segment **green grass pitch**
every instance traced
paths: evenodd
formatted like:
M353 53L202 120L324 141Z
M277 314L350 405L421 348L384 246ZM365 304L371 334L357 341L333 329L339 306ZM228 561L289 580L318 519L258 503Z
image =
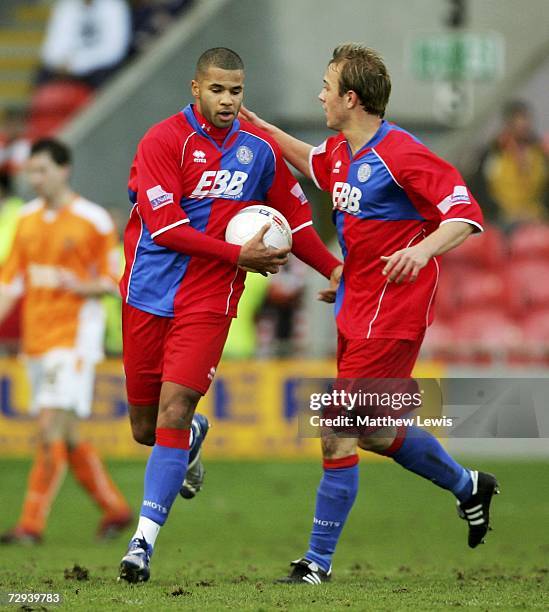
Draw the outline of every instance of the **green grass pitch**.
M467 463L498 474L502 492L493 505L493 530L486 545L470 551L466 544L466 524L457 518L452 495L388 462L361 464L360 491L335 557L333 583L318 587L273 585L274 579L287 573L289 561L304 553L312 517L315 491L320 474L320 462L208 462L206 487L194 501L178 499L157 542L150 583L136 586L116 583L117 568L131 531L114 541L99 543L93 540L99 513L69 476L53 507L44 545L37 547L0 547L0 591L61 592L65 600L61 607L32 605L22 609L122 610L149 605L156 610L182 608L190 610L331 610L514 610L549 609L549 479L547 462L481 461ZM20 508L29 462L3 459L0 463L0 529L8 528L15 520ZM143 466L141 462L111 462L113 475L136 509L141 499ZM65 579L63 571L79 564L89 570L89 580Z

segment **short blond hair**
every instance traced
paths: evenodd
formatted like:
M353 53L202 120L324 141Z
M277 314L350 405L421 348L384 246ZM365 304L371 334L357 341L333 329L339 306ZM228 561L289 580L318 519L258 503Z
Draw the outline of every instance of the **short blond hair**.
M391 93L391 80L384 62L380 54L375 50L358 43L345 43L334 49L332 58L329 63L340 67L339 78L339 96L343 95L349 91L354 91L357 95L363 108L370 114L383 117Z

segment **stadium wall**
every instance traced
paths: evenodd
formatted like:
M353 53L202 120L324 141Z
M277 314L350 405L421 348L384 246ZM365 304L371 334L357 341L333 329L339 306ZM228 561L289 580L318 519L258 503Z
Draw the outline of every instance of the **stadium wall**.
M137 142L151 124L175 112L189 101L189 85L197 55L210 46L229 46L240 52L245 60L247 76L246 100L250 107L298 132L305 127L309 138L320 141L324 136L323 118L316 98L325 66L334 45L347 40L364 41L382 52L392 73L394 87L388 117L408 125L434 125L432 84L413 79L405 62L405 49L410 39L423 33L443 30L449 3L438 0L411 0L381 3L370 0L347 0L343 3L313 0L202 0L195 4L151 50L128 68L99 96L96 102L65 131L64 136L76 148L75 186L87 196L107 205L125 205L127 173ZM498 107L509 88L528 76L548 51L545 20L539 18L546 8L546 0L529 0L527 11L522 3L511 0L470 0L469 28L478 31L495 30L501 33L506 43L506 70L503 82L475 84L476 116L481 118ZM475 134L471 129L443 130L431 143L440 153L450 155Z
M240 458L319 458L319 443L317 439L300 437L298 433L297 412L298 400L304 398L306 379L331 378L335 371L335 364L329 360L305 361L290 360L284 361L222 362L210 393L201 401L199 410L212 418L213 425L207 441L208 457L229 459ZM120 360L107 360L99 365L98 369L92 418L83 423L83 431L104 455L119 458L146 457L150 450L134 442L131 436L127 413L122 366ZM36 425L28 411L30 393L24 366L18 359L0 358L0 456L32 456L36 442ZM446 439L445 443L455 452L479 455L514 456L549 455L549 446L546 439L477 439ZM435 363L418 363L414 373L417 377L430 378L450 377L454 374L473 377L474 371L452 370Z

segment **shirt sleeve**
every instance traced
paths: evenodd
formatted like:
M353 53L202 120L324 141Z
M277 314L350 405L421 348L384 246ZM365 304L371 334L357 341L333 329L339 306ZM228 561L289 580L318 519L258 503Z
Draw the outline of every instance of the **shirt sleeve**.
M483 231L483 217L482 212L476 200L466 185L464 179L455 167L435 154L426 147L418 143L404 145L398 158L390 161L388 167L398 183L406 192L418 209L426 218L438 221L438 225L455 221L462 221L470 224L474 227L474 231Z
M281 212L287 220L289 224L293 234L308 226L312 225L312 215L310 206L306 197L299 183L292 174L283 158L280 150L277 145L273 144L272 146L274 157L274 174L272 183L267 193L267 203Z
M21 297L24 292L24 287L25 265L23 249L21 248L22 242L20 236L20 226L18 226L12 245L11 250L5 262L0 268L0 292L11 297Z
M145 136L139 145L130 178L130 190L137 192L136 196L139 212L153 240L158 236L167 231L184 223L188 223L189 219L179 204L182 196L182 187L180 161L180 155L170 139L154 132Z
M334 147L341 143L340 137L336 136L329 138L318 146L311 149L309 156L309 166L312 178L316 186L323 191L330 191L331 160Z
M335 257L326 247L312 226L308 226L296 234L292 247L292 252L302 261L329 279L334 268L343 263Z

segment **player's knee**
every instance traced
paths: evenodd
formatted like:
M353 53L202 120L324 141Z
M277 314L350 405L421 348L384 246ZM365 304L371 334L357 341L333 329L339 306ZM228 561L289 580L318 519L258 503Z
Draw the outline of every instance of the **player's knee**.
M184 391L180 391L160 400L158 423L159 427L182 427L187 428L191 426L193 415L201 395L198 393L189 389L185 389Z
M355 454L356 450L357 442L355 438L341 438L334 435L329 435L321 437L321 443L323 458L326 459L337 459Z
M358 443L359 447L364 450L376 453L382 453L389 448L394 441L397 433L395 428L385 428L385 429L374 432L368 435L361 436Z
M66 430L66 419L67 415L66 411L54 409L43 409L40 413L38 425L38 437L40 442L47 445L56 440L65 438Z

